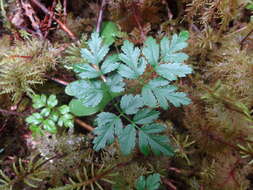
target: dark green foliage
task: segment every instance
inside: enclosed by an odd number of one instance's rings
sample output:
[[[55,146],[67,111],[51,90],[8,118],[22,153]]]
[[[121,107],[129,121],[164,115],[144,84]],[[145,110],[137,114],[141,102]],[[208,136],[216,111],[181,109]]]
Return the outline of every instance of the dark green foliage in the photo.
[[[178,35],[173,35],[170,41],[166,36],[161,40],[160,47],[152,37],[147,38],[143,49],[134,46],[134,44],[128,41],[124,41],[122,48],[121,46],[122,54],[106,56],[109,51],[109,46],[103,44],[102,40],[97,33],[93,33],[88,43],[89,49],[85,48],[81,49],[82,57],[87,60],[88,64],[80,64],[74,65],[73,69],[78,75],[80,79],[69,84],[65,90],[66,94],[76,97],[78,101],[83,103],[83,106],[93,108],[101,104],[102,100],[108,95],[113,99],[113,93],[121,93],[124,89],[125,83],[122,78],[131,79],[139,79],[145,71],[148,64],[153,67],[154,71],[162,78],[151,79],[147,84],[143,83],[142,94],[138,95],[129,94],[121,97],[120,106],[116,103],[114,105],[119,115],[113,113],[105,112],[98,114],[96,121],[98,125],[94,132],[96,136],[93,142],[95,150],[99,150],[115,141],[115,137],[118,137],[121,152],[126,155],[130,154],[134,149],[137,143],[143,155],[148,155],[151,151],[158,155],[173,155],[173,150],[169,143],[168,137],[158,134],[165,131],[166,127],[153,121],[157,119],[159,112],[152,110],[148,110],[145,106],[152,108],[161,107],[168,110],[169,104],[176,106],[186,105],[190,103],[190,99],[183,92],[176,92],[177,87],[168,84],[180,77],[184,77],[192,72],[191,68],[183,63],[188,57],[186,54],[177,52],[187,46],[188,32],[182,32]],[[151,113],[155,113],[154,118],[149,119]],[[122,122],[123,118],[127,120],[126,124]],[[134,115],[133,121],[129,115]],[[106,105],[102,104],[103,107],[98,106],[102,109]],[[143,52],[143,57],[140,52]]]

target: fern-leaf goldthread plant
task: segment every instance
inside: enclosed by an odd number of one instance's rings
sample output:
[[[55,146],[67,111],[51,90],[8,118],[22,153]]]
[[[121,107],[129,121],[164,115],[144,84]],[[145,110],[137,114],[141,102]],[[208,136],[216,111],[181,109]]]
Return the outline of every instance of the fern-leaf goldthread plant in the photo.
[[[64,105],[57,107],[58,101],[55,95],[50,95],[47,99],[47,96],[43,94],[44,95],[34,95],[32,98],[33,104],[33,108],[37,109],[41,109],[40,112],[36,112],[26,118],[26,121],[29,125],[30,130],[32,131],[34,135],[39,134],[43,134],[43,131],[46,131],[50,133],[55,134],[57,131],[57,126],[72,127],[74,126],[73,121],[73,115],[69,113],[70,111],[69,106],[65,105]]]
[[[122,153],[126,155],[131,154],[137,145],[142,153],[147,156],[151,151],[156,155],[166,155],[170,156],[174,153],[167,136],[160,134],[167,129],[164,125],[156,122],[160,113],[157,109],[161,107],[162,109],[167,110],[172,105],[176,107],[187,105],[191,102],[185,93],[177,91],[177,87],[171,84],[173,81],[192,73],[192,68],[183,63],[189,57],[184,53],[180,51],[187,46],[188,32],[184,31],[178,35],[174,34],[171,39],[165,36],[159,43],[152,37],[148,37],[141,48],[133,46],[134,44],[126,40],[121,48],[121,53],[117,54],[109,54],[110,46],[103,44],[103,40],[98,33],[93,33],[88,43],[88,48],[81,49],[81,54],[88,64],[76,64],[72,67],[80,79],[71,83],[66,87],[65,91],[68,95],[76,97],[70,103],[70,108],[73,113],[82,110],[82,113],[78,112],[79,115],[90,115],[103,110],[106,105],[110,102],[113,104],[116,111],[114,113],[108,112],[102,112],[97,115],[96,120],[97,127],[94,131],[95,137],[93,142],[95,150],[99,150],[112,143],[117,139]],[[132,94],[128,92],[126,81],[137,81],[141,87],[140,93]],[[120,96],[122,98],[115,98]]]

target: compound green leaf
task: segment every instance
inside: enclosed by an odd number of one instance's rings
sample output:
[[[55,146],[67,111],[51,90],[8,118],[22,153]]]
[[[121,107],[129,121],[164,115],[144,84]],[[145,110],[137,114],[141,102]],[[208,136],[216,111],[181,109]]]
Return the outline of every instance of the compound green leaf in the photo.
[[[156,107],[161,106],[164,110],[168,109],[170,103],[177,107],[181,106],[182,105],[187,105],[191,103],[190,99],[187,97],[185,93],[180,92],[176,92],[177,88],[177,87],[170,85],[168,85],[168,81],[165,80],[160,78],[159,78],[152,80],[142,88],[142,94],[143,100],[145,105],[152,107]]]
[[[108,56],[103,63],[101,67],[101,70],[103,74],[106,74],[111,72],[115,70],[119,67],[119,63],[117,62],[118,60],[118,56],[116,55],[110,55],[112,56]]]
[[[191,74],[192,72],[192,68],[187,65],[180,63],[172,63],[170,64],[162,64],[156,67],[156,72],[161,76],[171,81],[177,80],[178,77],[184,77],[188,74]]]
[[[109,50],[109,46],[107,45],[103,45],[102,40],[102,38],[100,38],[98,33],[94,32],[93,34],[92,32],[91,38],[88,42],[89,49],[83,48],[81,49],[81,53],[82,57],[88,61],[89,63],[98,65],[104,58],[108,52]]]
[[[151,64],[153,66],[157,65],[159,61],[159,45],[157,44],[155,39],[151,37],[148,37],[144,44],[145,47],[143,49],[143,53],[144,55],[147,59],[149,64]]]
[[[124,113],[129,114],[134,114],[138,112],[141,107],[143,107],[144,104],[143,103],[142,97],[139,95],[134,96],[131,94],[127,95],[124,95],[121,99],[120,106]]]
[[[75,72],[79,73],[78,76],[83,79],[91,79],[99,77],[101,74],[101,72],[96,70],[96,69],[91,66],[88,64],[75,64],[73,67]]]
[[[110,144],[114,141],[114,137],[115,135],[119,136],[122,132],[123,128],[123,125],[121,120],[119,117],[112,113],[107,112],[103,112],[98,115],[96,120],[98,127],[95,128],[94,133],[96,136],[94,140],[93,139],[94,149],[97,151],[104,147],[108,144]]]
[[[135,146],[136,142],[136,131],[135,126],[134,126],[130,124],[131,125],[127,125],[123,130],[120,136],[119,135],[119,140],[120,148],[121,152],[125,155],[129,155],[131,153]]]
[[[139,110],[134,117],[133,120],[136,124],[147,124],[151,123],[158,118],[160,113],[157,111],[147,108],[142,108],[144,109]]]
[[[140,150],[144,155],[148,155],[150,153],[150,149],[156,155],[160,155],[162,154],[167,156],[171,156],[174,154],[173,150],[171,146],[169,146],[169,140],[167,136],[157,135],[156,133],[164,132],[165,128],[163,125],[157,124],[150,124],[152,125],[147,125],[139,129],[139,144]]]
[[[121,48],[123,52],[119,54],[119,59],[126,65],[122,64],[120,65],[118,71],[121,76],[131,79],[135,79],[137,78],[144,73],[146,66],[146,60],[142,57],[143,58],[139,58],[140,56],[140,49],[136,47],[134,47],[134,44],[126,40]]]

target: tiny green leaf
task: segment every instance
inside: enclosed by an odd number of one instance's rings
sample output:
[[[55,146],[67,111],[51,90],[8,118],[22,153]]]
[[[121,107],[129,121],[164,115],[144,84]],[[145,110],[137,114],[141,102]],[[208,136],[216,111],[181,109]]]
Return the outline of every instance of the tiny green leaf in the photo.
[[[101,74],[101,72],[96,70],[96,69],[91,66],[88,64],[75,64],[74,67],[73,66],[75,72],[79,73],[78,76],[82,79],[91,79],[99,77]]]
[[[51,109],[49,108],[43,108],[40,113],[41,115],[45,117],[49,116],[49,115],[51,111]]]
[[[58,101],[55,95],[50,95],[47,101],[47,104],[49,108],[53,108],[54,107],[58,104]]]
[[[157,174],[150,175],[147,177],[146,182],[146,186],[147,190],[156,190],[160,187],[160,183],[161,179],[160,180],[160,175],[156,173]]]
[[[181,31],[179,35],[179,38],[183,41],[184,41],[188,40],[190,35],[188,31],[184,30],[185,31]]]
[[[128,95],[124,95],[121,99],[120,105],[121,109],[125,112],[123,113],[129,114],[133,114],[137,113],[140,108],[144,106],[142,99],[140,95],[133,96],[132,94]]]
[[[118,61],[118,57],[115,53],[114,55],[108,56],[103,63],[101,67],[101,70],[103,74],[106,74],[111,72],[115,70],[119,67],[119,63],[116,61]]]
[[[157,44],[155,39],[151,37],[148,37],[144,45],[146,46],[143,49],[143,53],[144,55],[147,59],[149,64],[151,64],[153,66],[157,65],[159,60],[159,45]]]
[[[58,108],[58,109],[61,114],[65,114],[70,112],[70,110],[69,106],[65,105],[63,105]]]
[[[135,187],[136,187],[136,190],[147,190],[145,189],[146,185],[146,180],[144,176],[140,176],[137,180]]]
[[[130,124],[131,125],[127,125],[123,130],[120,136],[119,135],[119,140],[120,148],[121,152],[125,155],[129,155],[132,151],[134,149],[136,142],[136,131],[134,126]]]
[[[192,68],[187,65],[179,63],[173,63],[171,64],[162,64],[156,67],[156,72],[161,76],[171,81],[177,80],[178,77],[184,77],[188,74],[191,74],[192,72]]]
[[[125,82],[124,84],[123,79],[119,74],[114,74],[112,75],[108,77],[107,76],[107,80],[106,83],[108,87],[109,87],[111,92],[119,93],[123,91],[124,91]]]
[[[57,131],[57,129],[55,125],[54,121],[47,119],[48,120],[44,120],[43,123],[43,128],[47,131],[53,134],[55,134]]]
[[[178,51],[184,49],[188,45],[186,41],[185,43],[186,38],[186,34],[182,33],[182,34],[178,36],[179,35],[175,34],[173,35],[171,40],[168,39],[168,37],[164,37],[161,41],[160,45],[161,49],[161,57],[163,62],[168,63],[181,63],[187,59],[189,59],[188,58],[187,54],[183,53],[178,53]]]
[[[146,65],[147,64],[144,58],[139,58],[140,56],[140,49],[136,47],[134,47],[134,44],[126,40],[121,48],[123,52],[119,54],[119,59],[126,64],[121,64],[118,70],[119,74],[124,77],[131,79],[136,79],[145,72]]]
[[[117,26],[114,22],[108,21],[104,22],[103,21],[101,32],[101,36],[103,37],[104,41],[105,44],[110,45],[114,43],[115,39],[118,35],[119,34],[119,30]]]
[[[157,173],[150,175],[146,178],[144,176],[140,176],[137,181],[135,186],[136,188],[136,190],[157,190],[160,186],[160,180],[161,182],[160,175]]]
[[[65,121],[73,119],[73,116],[71,114],[67,113],[63,115],[60,117],[63,121]]]
[[[151,123],[158,118],[160,113],[159,112],[148,108],[144,108],[144,109],[138,111],[134,117],[133,120],[136,124],[147,124]]]
[[[246,7],[246,9],[253,11],[253,3],[249,3]]]
[[[47,97],[43,94],[44,95],[39,96],[41,95],[35,95],[32,97],[33,105],[32,104],[33,108],[38,109],[43,107],[46,106],[47,101]]]
[[[57,121],[59,117],[59,113],[55,111],[52,111],[50,114],[49,119],[55,122],[57,122]]]
[[[65,127],[72,128],[74,127],[74,123],[72,119],[65,121],[64,124]]]
[[[187,105],[191,103],[190,99],[187,97],[185,93],[180,92],[176,92],[177,88],[177,87],[170,85],[168,85],[168,81],[165,80],[160,78],[159,78],[151,80],[148,84],[145,84],[142,90],[142,94],[143,100],[145,105],[152,107],[156,107],[160,105],[164,110],[168,109],[170,103],[177,107],[181,106],[182,105]]]
[[[105,45],[102,44],[102,38],[100,38],[98,33],[94,32],[93,34],[92,32],[91,38],[88,42],[89,49],[83,48],[81,49],[81,53],[82,57],[88,61],[89,63],[98,65],[104,58],[108,52],[109,50],[109,46]]]
[[[42,134],[42,130],[41,130],[40,126],[35,125],[31,125],[29,128],[32,132],[34,135],[41,134]]]
[[[172,156],[174,153],[172,148],[169,144],[169,140],[167,136],[165,136],[154,134],[157,133],[164,132],[165,128],[163,125],[157,124],[150,124],[152,125],[147,125],[139,129],[139,144],[140,150],[144,155],[148,155],[150,153],[150,149],[153,151],[155,155],[160,155],[162,154],[168,156]]]
[[[33,113],[32,115],[26,118],[26,122],[30,124],[36,125],[40,124],[43,120],[43,117],[38,113]]]

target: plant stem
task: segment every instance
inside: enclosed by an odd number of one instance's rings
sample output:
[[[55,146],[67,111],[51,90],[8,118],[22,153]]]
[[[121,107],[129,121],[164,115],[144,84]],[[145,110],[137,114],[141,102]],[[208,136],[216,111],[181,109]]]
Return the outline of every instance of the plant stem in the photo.
[[[96,32],[99,33],[100,31],[102,21],[103,15],[103,11],[106,4],[106,0],[102,0],[102,1],[98,17],[97,22],[96,28]],[[99,67],[96,65],[92,64],[92,67],[98,71],[100,71]],[[103,75],[101,75],[101,80],[102,78],[103,82],[106,82],[106,77]]]
[[[126,114],[125,115],[123,111],[122,113],[122,111],[116,103],[115,102],[114,106],[120,114],[119,117],[121,116],[131,123],[132,125],[138,129],[140,129],[135,123],[135,122],[130,119],[129,118]]]
[[[12,111],[6,110],[0,108],[0,112],[4,114],[11,115],[13,115],[25,117],[29,115],[29,113],[24,113]]]
[[[92,126],[86,123],[79,119],[75,118],[74,121],[84,128],[90,132],[92,132],[94,129]]]
[[[100,31],[102,20],[103,16],[103,12],[106,4],[106,0],[102,0],[101,7],[100,8],[98,17],[97,21],[96,32],[99,33]]]

